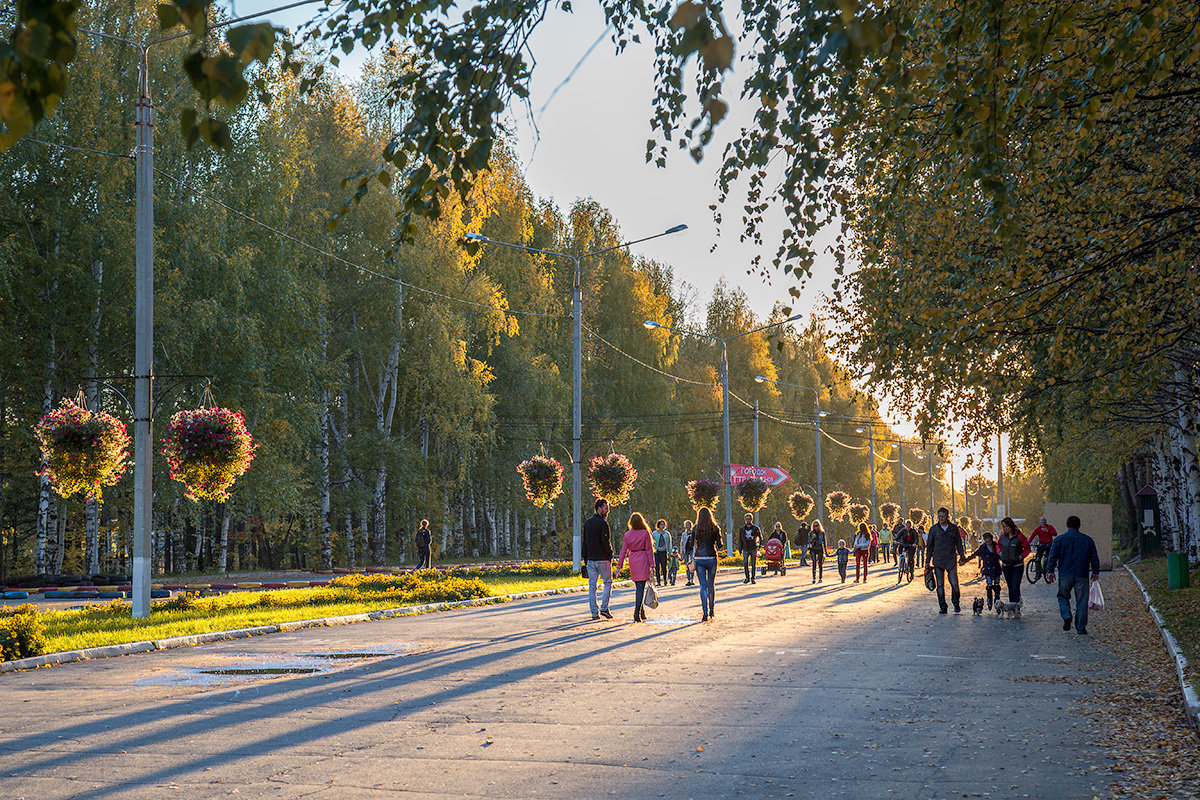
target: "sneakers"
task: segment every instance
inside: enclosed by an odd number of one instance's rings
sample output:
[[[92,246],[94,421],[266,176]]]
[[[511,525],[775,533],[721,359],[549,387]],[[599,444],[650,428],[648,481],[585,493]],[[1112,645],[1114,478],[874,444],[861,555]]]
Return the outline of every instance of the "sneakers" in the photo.
[[[755,579],[751,579],[750,582],[752,584],[756,584],[756,580]]]
[[[706,611],[702,616],[701,622],[706,622],[709,620],[709,616]]]
[[[1063,620],[1063,631],[1069,631],[1071,627],[1072,621],[1069,617]]]
[[[600,615],[609,620],[613,619],[612,614],[606,609],[601,609]]]
[[[594,615],[590,618],[594,621],[598,621],[601,617],[597,614],[598,615]]]
[[[746,584],[747,584],[751,583],[751,579],[747,578],[748,579],[744,579],[743,583]]]
[[[946,607],[941,607],[939,610],[939,614],[944,615],[948,613],[948,608]]]

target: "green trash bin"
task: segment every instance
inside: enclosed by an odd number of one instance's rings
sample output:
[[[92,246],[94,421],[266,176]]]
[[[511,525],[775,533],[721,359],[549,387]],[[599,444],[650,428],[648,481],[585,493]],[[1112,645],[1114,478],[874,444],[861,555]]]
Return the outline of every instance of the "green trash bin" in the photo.
[[[1187,555],[1180,553],[1167,553],[1167,576],[1169,589],[1181,589],[1189,587],[1190,583],[1189,566]]]

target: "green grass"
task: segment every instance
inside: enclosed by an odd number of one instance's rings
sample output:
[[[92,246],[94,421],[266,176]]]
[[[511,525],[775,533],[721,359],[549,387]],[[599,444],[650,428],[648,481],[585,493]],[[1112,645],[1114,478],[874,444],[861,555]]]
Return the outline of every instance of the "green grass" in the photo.
[[[1130,565],[1149,593],[1155,606],[1161,614],[1168,629],[1176,640],[1188,662],[1191,683],[1196,691],[1200,694],[1200,569],[1195,568],[1191,570],[1190,586],[1185,589],[1173,590],[1167,588],[1166,557],[1160,556]]]
[[[432,601],[441,599],[390,595],[347,597],[347,592],[316,588],[264,591],[239,591],[222,595],[213,602],[201,599],[197,608],[170,608],[168,602],[156,602],[153,614],[147,619],[132,619],[128,602],[114,601],[78,610],[42,612],[39,616],[44,624],[49,653],[106,645],[150,640],[324,617],[355,614]],[[513,593],[585,585],[586,581],[576,575],[544,577],[501,573],[482,575],[477,578],[486,588],[481,594],[497,597]]]

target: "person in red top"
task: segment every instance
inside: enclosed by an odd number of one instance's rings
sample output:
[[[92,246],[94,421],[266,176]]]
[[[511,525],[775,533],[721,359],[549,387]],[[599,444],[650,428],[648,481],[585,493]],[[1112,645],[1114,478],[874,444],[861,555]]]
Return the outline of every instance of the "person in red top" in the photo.
[[[1057,530],[1042,516],[1039,521],[1039,525],[1030,534],[1030,543],[1035,549],[1035,558],[1044,573],[1047,556],[1053,540],[1058,534]]]

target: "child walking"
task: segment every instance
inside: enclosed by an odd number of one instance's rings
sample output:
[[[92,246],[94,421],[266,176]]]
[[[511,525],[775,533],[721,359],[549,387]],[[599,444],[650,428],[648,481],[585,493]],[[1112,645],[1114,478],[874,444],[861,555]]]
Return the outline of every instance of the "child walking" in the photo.
[[[1002,569],[997,546],[994,540],[993,535],[990,531],[983,534],[983,543],[972,553],[966,557],[965,562],[978,557],[980,565],[980,570],[985,580],[987,599],[987,607],[990,611],[993,607],[993,596],[998,602],[1001,595],[1001,581]]]
[[[680,553],[676,550],[672,550],[669,557],[668,566],[668,574],[670,585],[673,586],[676,584],[676,578],[679,570],[680,562]]]
[[[851,552],[847,547],[844,539],[839,539],[839,546],[835,552],[839,574],[842,583],[846,583],[848,563]]]

